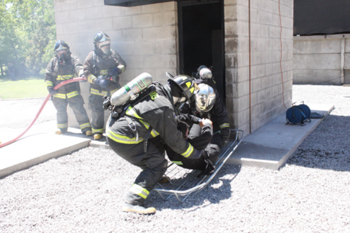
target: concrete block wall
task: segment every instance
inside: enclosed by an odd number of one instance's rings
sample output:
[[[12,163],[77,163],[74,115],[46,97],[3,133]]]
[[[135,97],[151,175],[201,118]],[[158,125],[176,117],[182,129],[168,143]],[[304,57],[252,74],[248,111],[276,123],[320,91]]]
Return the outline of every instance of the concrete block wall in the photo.
[[[317,36],[294,36],[294,51],[293,49],[294,56],[293,61],[294,75],[293,82],[296,84],[328,84],[333,85],[350,84],[350,34],[341,34],[337,35]]]
[[[225,53],[226,71],[226,104],[230,117],[230,121],[234,123],[236,128],[243,129],[246,133],[253,132],[279,115],[286,111],[285,106],[288,108],[291,104],[292,98],[293,50],[293,0],[280,0],[280,7],[277,0],[251,0],[250,6],[251,42],[251,67],[249,67],[249,9],[247,0],[224,0],[225,24]],[[251,91],[250,93],[249,71],[251,68]],[[280,37],[282,27],[282,50],[281,48]],[[282,72],[280,68],[280,59],[282,59]],[[281,12],[281,17],[282,25],[280,21],[279,7]],[[251,124],[249,121],[251,111]]]
[[[56,24],[57,39],[65,40],[71,48],[72,53],[79,57],[83,63],[89,52],[93,50],[93,37],[98,31],[102,31],[108,34],[111,38],[111,47],[117,51],[127,63],[127,69],[121,76],[121,85],[124,85],[142,72],[147,72],[151,74],[154,81],[165,83],[167,79],[165,73],[166,71],[176,75],[178,66],[178,54],[177,44],[178,38],[177,2],[170,2],[130,7],[104,6],[104,0],[54,0]],[[85,102],[85,106],[90,118],[92,111],[88,109],[89,83],[81,83],[81,87]],[[78,127],[78,125],[73,113],[69,107],[69,127]],[[110,112],[105,111],[106,120]]]

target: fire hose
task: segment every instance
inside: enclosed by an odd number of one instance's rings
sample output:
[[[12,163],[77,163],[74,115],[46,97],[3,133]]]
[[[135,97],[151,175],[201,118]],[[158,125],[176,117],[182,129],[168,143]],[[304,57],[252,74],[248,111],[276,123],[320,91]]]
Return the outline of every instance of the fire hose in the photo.
[[[7,142],[3,143],[0,142],[0,148],[4,147],[14,142],[23,136],[32,126],[35,122],[45,106],[48,100],[50,99],[51,95],[52,94],[48,94],[39,110],[31,124],[27,127],[25,131],[15,138]],[[56,90],[62,86],[63,86],[69,83],[81,81],[86,81],[86,78],[84,77],[77,77],[79,78],[75,78],[64,81],[60,83],[54,87],[54,90]]]

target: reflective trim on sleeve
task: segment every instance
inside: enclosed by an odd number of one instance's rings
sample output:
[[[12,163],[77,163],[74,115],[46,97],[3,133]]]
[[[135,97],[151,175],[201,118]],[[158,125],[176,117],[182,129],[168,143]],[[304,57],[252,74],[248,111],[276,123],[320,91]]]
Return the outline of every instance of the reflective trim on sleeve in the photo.
[[[109,129],[107,129],[107,137],[116,142],[123,144],[136,144],[140,143],[145,140],[141,137],[140,136],[136,142],[135,136],[134,138],[130,138],[126,136],[117,134],[113,132]]]
[[[140,196],[141,197],[145,199],[148,197],[149,193],[149,191],[141,186],[134,183],[131,187],[129,191],[132,193],[133,193]]]
[[[47,87],[53,87],[53,82],[48,80],[46,80]]]
[[[230,127],[229,123],[224,123],[219,126],[221,128],[219,129]]]
[[[93,134],[98,133],[103,134],[103,130],[104,132],[103,128],[101,129],[96,129],[92,128],[92,132]]]
[[[182,161],[170,161],[173,163],[177,165],[182,166],[183,165]]]
[[[102,75],[107,75],[108,74],[108,70],[107,69],[105,70],[100,70],[99,74]]]
[[[188,158],[192,153],[194,149],[192,145],[189,143],[188,142],[189,145],[187,149],[184,153],[181,154],[183,157]]]
[[[68,99],[79,95],[79,92],[77,91],[72,91],[74,92],[67,93],[67,97]]]
[[[89,123],[83,123],[85,124],[81,124],[79,125],[81,129],[87,128],[91,128],[91,124]]]
[[[91,74],[88,76],[88,82],[93,83],[94,83],[94,82],[96,78],[97,77]]]
[[[66,99],[66,94],[58,93],[54,94],[54,96],[55,98]]]
[[[57,127],[60,129],[64,129],[68,128],[68,124],[66,123],[64,124],[57,124]]]
[[[99,90],[92,88],[91,87],[90,93],[94,95],[105,96],[107,96],[108,92],[107,94],[107,91],[102,91],[100,92]]]
[[[56,79],[57,80],[61,81],[71,79],[77,76],[75,74],[71,74],[69,75],[58,75]]]

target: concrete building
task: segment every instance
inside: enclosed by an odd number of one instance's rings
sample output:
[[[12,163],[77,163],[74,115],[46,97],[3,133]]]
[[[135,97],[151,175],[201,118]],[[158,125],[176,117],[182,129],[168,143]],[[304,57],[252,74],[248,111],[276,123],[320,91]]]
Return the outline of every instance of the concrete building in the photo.
[[[293,0],[203,0],[199,1],[185,0],[172,1],[94,0],[55,0],[55,12],[57,31],[57,39],[63,39],[70,45],[72,52],[83,61],[87,55],[93,48],[93,37],[96,32],[104,31],[112,38],[112,47],[119,52],[128,65],[127,70],[121,77],[121,85],[126,83],[142,72],[149,72],[155,80],[165,84],[167,79],[165,72],[176,74],[184,73],[190,75],[194,72],[199,65],[213,66],[213,72],[221,95],[226,105],[232,126],[244,130],[246,135],[256,130],[284,112],[291,105],[292,97],[293,55]],[[88,83],[81,83],[83,94],[87,104],[88,100]],[[75,126],[75,117],[70,117],[70,126]]]
[[[350,19],[349,15],[350,1],[346,0],[338,0],[334,1],[324,0],[294,0],[294,52],[293,79],[294,83],[303,84],[326,84],[331,85],[350,84]]]

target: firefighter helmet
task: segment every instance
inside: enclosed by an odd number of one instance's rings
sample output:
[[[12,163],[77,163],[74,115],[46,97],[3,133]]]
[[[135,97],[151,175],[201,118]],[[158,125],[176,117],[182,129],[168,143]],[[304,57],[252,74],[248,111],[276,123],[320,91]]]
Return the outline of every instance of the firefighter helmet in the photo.
[[[197,72],[197,77],[203,79],[210,79],[214,76],[212,76],[212,71],[210,69],[203,65],[202,65],[198,67]]]
[[[70,53],[70,49],[68,45],[65,41],[61,40],[57,40],[54,46],[54,51],[57,57],[61,60],[65,60],[69,57]]]
[[[110,38],[106,33],[99,31],[99,32],[95,34],[94,39],[94,44],[96,48],[100,50],[105,54],[110,54]]]
[[[171,90],[171,94],[173,98],[174,102],[174,104],[181,102],[185,102],[186,100],[190,100],[190,99],[199,89],[197,85],[192,78],[186,75],[180,75],[176,76],[172,79],[167,79],[170,84]]]
[[[213,89],[213,88],[206,84],[201,83],[198,86],[200,90],[199,90],[197,94],[196,92],[195,99],[196,110],[201,113],[209,112],[213,107],[215,103],[216,97],[216,95]]]

